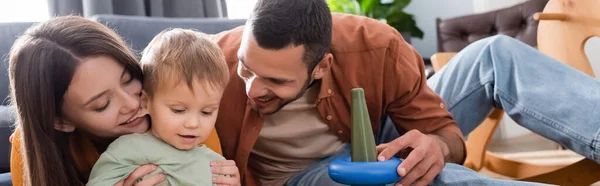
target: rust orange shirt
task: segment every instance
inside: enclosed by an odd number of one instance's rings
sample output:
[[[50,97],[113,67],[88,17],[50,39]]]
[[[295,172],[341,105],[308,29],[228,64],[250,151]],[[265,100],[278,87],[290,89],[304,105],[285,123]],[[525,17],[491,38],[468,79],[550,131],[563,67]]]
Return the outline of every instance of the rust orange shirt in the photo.
[[[360,87],[364,89],[371,122],[374,132],[380,131],[381,120],[385,115],[389,115],[399,129],[406,131],[414,129],[418,129],[423,133],[441,132],[455,134],[458,139],[463,140],[461,132],[445,107],[442,99],[427,86],[423,60],[414,48],[407,43],[395,29],[378,21],[363,17],[341,14],[333,14],[332,43],[330,50],[333,55],[334,59],[330,72],[322,79],[317,99],[317,109],[321,118],[329,125],[330,131],[346,142],[350,140],[351,88]],[[248,167],[248,161],[249,155],[259,135],[264,119],[258,112],[252,110],[245,92],[245,84],[237,75],[236,71],[238,64],[237,51],[239,47],[242,35],[243,27],[220,33],[213,36],[223,51],[230,68],[231,76],[230,82],[226,88],[221,105],[216,127],[220,137],[224,155],[228,159],[234,159],[244,178],[243,182],[246,186],[256,184],[251,172],[252,167]]]

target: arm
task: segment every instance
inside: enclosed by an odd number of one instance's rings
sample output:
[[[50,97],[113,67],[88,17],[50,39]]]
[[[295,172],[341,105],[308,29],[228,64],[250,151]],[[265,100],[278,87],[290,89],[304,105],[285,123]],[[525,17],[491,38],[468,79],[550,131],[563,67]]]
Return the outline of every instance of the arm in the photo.
[[[442,169],[445,162],[461,163],[465,156],[465,146],[463,137],[456,123],[446,109],[445,104],[441,98],[427,86],[427,80],[424,74],[424,64],[419,54],[410,46],[400,39],[393,39],[386,56],[384,79],[388,80],[384,82],[384,100],[391,100],[386,108],[397,129],[408,131],[404,135],[389,143],[378,146],[380,153],[380,160],[387,159],[399,152],[408,153],[407,157],[398,168],[398,174],[402,176],[401,185],[427,185]]]

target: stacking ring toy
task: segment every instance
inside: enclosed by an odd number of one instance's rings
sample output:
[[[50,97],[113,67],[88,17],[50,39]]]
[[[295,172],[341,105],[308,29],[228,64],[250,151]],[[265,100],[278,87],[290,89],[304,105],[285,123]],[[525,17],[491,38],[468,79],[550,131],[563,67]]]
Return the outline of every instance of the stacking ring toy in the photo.
[[[389,160],[380,162],[352,162],[350,156],[347,156],[336,159],[330,163],[328,170],[330,178],[338,183],[350,185],[383,185],[397,182],[401,178],[397,172],[397,168],[402,161],[396,157]]]
[[[377,151],[375,145],[374,137],[364,94],[364,89],[360,88],[353,88],[351,91],[351,118],[351,151],[350,155],[345,156],[335,159],[329,164],[328,173],[331,179],[338,183],[350,185],[383,185],[397,182],[401,179],[397,172],[397,168],[402,161],[396,158],[381,162],[377,161]]]

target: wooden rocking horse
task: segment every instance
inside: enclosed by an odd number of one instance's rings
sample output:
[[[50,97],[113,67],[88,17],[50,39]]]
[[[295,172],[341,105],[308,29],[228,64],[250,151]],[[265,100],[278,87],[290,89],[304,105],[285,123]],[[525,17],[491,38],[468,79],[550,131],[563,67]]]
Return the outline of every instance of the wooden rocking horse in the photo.
[[[534,15],[534,19],[539,20],[537,39],[538,48],[541,52],[581,71],[593,77],[594,73],[584,51],[585,41],[594,36],[600,36],[600,0],[550,0],[543,11]],[[495,109],[482,124],[471,133],[467,142],[467,159],[464,165],[476,171],[485,168],[493,172],[518,180],[560,185],[590,185],[600,180],[600,164],[586,158],[568,165],[541,165],[505,158],[486,150],[490,140],[504,113],[501,109]],[[456,53],[440,53],[431,57],[435,71],[441,69]]]

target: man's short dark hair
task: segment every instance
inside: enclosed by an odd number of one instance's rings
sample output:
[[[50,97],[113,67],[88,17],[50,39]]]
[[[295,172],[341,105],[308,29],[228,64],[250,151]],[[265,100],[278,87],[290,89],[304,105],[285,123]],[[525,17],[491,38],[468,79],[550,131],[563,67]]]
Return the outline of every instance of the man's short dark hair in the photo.
[[[294,46],[304,45],[304,53],[303,60],[307,65],[309,74],[320,61],[324,55],[329,49],[332,37],[332,22],[331,13],[325,0],[259,0],[254,8],[253,12],[248,21],[252,26],[252,33],[257,43],[261,48],[277,50],[291,45]]]

